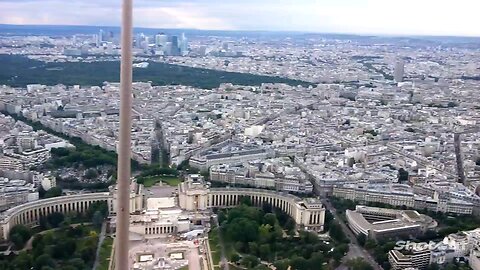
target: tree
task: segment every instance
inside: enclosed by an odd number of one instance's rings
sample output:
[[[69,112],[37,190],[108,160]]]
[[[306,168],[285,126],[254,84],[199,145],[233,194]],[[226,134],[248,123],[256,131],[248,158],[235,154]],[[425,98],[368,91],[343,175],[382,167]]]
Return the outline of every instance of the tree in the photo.
[[[325,216],[324,225],[325,223],[324,229],[325,231],[329,231],[331,222],[334,220],[334,217],[332,213],[328,210],[326,211],[325,212]]]
[[[260,264],[258,265],[254,268],[252,269],[257,270],[270,270],[270,268],[263,264]]]
[[[332,222],[329,232],[330,236],[335,240],[341,242],[346,241],[346,237],[344,233],[342,228],[338,222]]]
[[[79,251],[82,259],[87,262],[92,262],[95,257],[96,249],[95,247],[87,246],[86,246]]]
[[[267,260],[271,257],[272,257],[270,246],[269,244],[263,244],[258,247],[258,251],[259,257],[265,260]]]
[[[309,266],[310,264],[310,269],[318,269],[320,265],[322,265],[325,261],[325,256],[320,252],[317,252],[313,253],[308,261]]]
[[[52,156],[62,157],[64,156],[68,156],[70,152],[71,151],[67,148],[52,148],[51,151]]]
[[[85,173],[85,178],[89,179],[93,179],[98,177],[98,171],[95,169],[92,168],[88,169]]]
[[[10,264],[11,269],[30,269],[33,265],[33,259],[31,255],[24,251],[21,251],[18,256],[16,256],[12,262]],[[1,268],[0,266],[0,269],[5,269],[3,268]],[[8,268],[4,268],[6,269],[8,269]]]
[[[309,244],[313,244],[318,242],[318,236],[315,234],[311,232],[307,231],[300,231],[299,236],[300,234],[300,240],[304,243]]]
[[[30,238],[32,234],[31,230],[27,227],[19,224],[20,225],[16,225],[10,230],[9,234],[9,238],[16,248],[19,249],[23,248],[25,244]]]
[[[444,237],[450,234],[455,233],[461,230],[457,227],[453,226],[450,226],[439,230],[438,234],[440,237]]]
[[[10,236],[10,240],[14,245],[14,247],[18,250],[22,249],[26,243],[21,236],[17,234],[14,234]]]
[[[443,268],[446,270],[458,270],[458,267],[453,263],[449,263]]]
[[[108,215],[108,206],[107,202],[103,201],[98,201],[92,203],[87,210],[87,212],[86,216],[91,219],[92,219],[94,215],[98,210],[102,214],[103,218],[106,218]]]
[[[75,267],[75,269],[80,270],[82,270],[86,268],[85,262],[80,258],[73,258],[68,261],[68,265]]]
[[[275,266],[277,270],[287,270],[290,265],[289,260],[287,259],[283,259],[285,260],[278,260],[274,262],[274,266]]]
[[[39,246],[43,245],[43,236],[42,234],[39,234],[35,235],[35,236],[32,241],[32,248],[37,248]]]
[[[335,262],[339,263],[341,260],[345,255],[348,252],[349,248],[347,244],[341,244],[337,246],[336,246],[332,252],[331,255]]]
[[[290,263],[293,269],[304,270],[308,270],[309,268],[309,264],[307,260],[305,258],[296,256],[290,259]]]
[[[259,264],[260,263],[259,259],[255,256],[249,255],[245,255],[241,260],[241,265],[249,269],[253,268]]]
[[[34,264],[35,269],[42,269],[44,266],[53,267],[51,268],[55,267],[55,263],[53,259],[47,254],[43,254],[36,258]]]
[[[291,219],[289,216],[277,209],[273,209],[275,214],[270,214],[265,212],[258,208],[242,205],[231,209],[225,210],[226,216],[222,222],[223,240],[229,242],[230,246],[233,246],[235,253],[240,253],[246,256],[252,256],[256,258],[255,261],[261,258],[262,260],[271,261],[275,258],[275,266],[279,270],[286,270],[290,265],[293,269],[318,270],[327,267],[326,263],[330,262],[334,259],[340,261],[348,250],[348,244],[334,242],[330,244],[320,241],[317,234],[302,230],[299,230],[299,237],[284,237],[284,231]],[[241,264],[248,269],[253,269],[258,263],[253,266],[251,257],[240,259]],[[239,259],[238,254],[229,258],[232,261]],[[330,252],[333,246],[336,254]]]
[[[271,235],[270,231],[272,230],[273,226],[272,226],[269,224],[263,224],[258,228],[259,240],[260,243],[266,243],[270,241]]]
[[[398,182],[400,183],[407,182],[409,177],[409,174],[405,169],[401,168],[398,171]]]
[[[46,190],[41,186],[43,185],[39,185],[38,189],[39,197],[40,198],[45,198],[46,192]]]
[[[273,209],[273,208],[272,204],[269,203],[265,201],[262,204],[262,211],[265,213],[272,213]]]
[[[284,225],[286,231],[287,230],[289,232],[294,232],[295,228],[295,222],[292,218],[288,217]]]
[[[231,255],[229,259],[231,262],[235,263],[239,262],[241,258],[240,257],[238,254],[239,253],[235,253],[231,254]]]
[[[217,215],[219,224],[221,225],[227,218],[227,214],[226,213],[224,210],[219,210]]]
[[[57,228],[63,222],[65,218],[63,213],[57,212],[56,212],[49,214],[47,217],[48,224],[53,228]]]
[[[240,241],[244,243],[252,242],[257,241],[258,235],[258,230],[256,222],[245,218],[239,218],[230,224],[229,224],[226,230],[226,233],[229,238],[235,241]]]
[[[255,242],[249,242],[248,245],[248,249],[250,254],[257,255],[258,255],[258,244]]]
[[[70,265],[65,265],[67,266],[64,266],[60,269],[63,270],[75,270],[79,269],[75,267]]]
[[[246,196],[242,196],[240,199],[240,203],[241,205],[252,206],[252,203],[250,198]]]
[[[59,187],[53,187],[48,190],[47,190],[45,194],[45,198],[51,198],[61,196],[63,192],[61,188]]]
[[[372,239],[367,239],[364,246],[365,246],[365,248],[369,250],[375,248],[377,245],[376,241]]]
[[[438,270],[440,269],[439,265],[435,263],[431,263],[431,264],[427,266],[426,270]]]
[[[46,246],[43,240],[43,236],[41,234],[37,234],[34,238],[32,242],[32,254],[34,258],[35,258],[45,253]]]
[[[267,224],[273,227],[277,222],[278,222],[276,217],[275,214],[263,211],[266,213],[264,217],[264,224]]]
[[[98,228],[100,228],[101,227],[105,217],[104,217],[100,211],[96,211],[93,216],[92,221],[93,225]]]
[[[71,238],[64,239],[62,238],[57,241],[56,245],[54,245],[53,249],[52,256],[57,259],[70,258],[74,253],[76,249],[76,242]]]
[[[357,240],[358,242],[361,246],[365,246],[366,242],[366,240],[367,240],[365,235],[364,234],[360,234],[357,236]]]

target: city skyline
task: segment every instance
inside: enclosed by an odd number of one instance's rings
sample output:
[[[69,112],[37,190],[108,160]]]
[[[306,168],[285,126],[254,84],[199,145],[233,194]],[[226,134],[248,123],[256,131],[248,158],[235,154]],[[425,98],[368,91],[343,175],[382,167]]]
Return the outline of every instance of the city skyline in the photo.
[[[428,0],[419,2],[408,0],[396,4],[391,2],[375,0],[354,1],[350,0],[334,1],[325,0],[311,1],[304,0],[298,1],[282,1],[264,0],[260,5],[254,1],[249,0],[238,3],[229,0],[218,3],[209,0],[193,1],[185,0],[165,1],[141,0],[135,2],[134,21],[135,27],[160,28],[183,28],[205,30],[250,30],[289,31],[384,35],[434,35],[457,36],[480,36],[480,30],[475,26],[480,23],[480,19],[473,13],[480,8],[480,3],[466,0],[453,2],[445,0],[439,1]],[[29,0],[18,1],[8,0],[0,0],[0,5],[3,15],[0,19],[0,24],[8,24],[73,25],[85,25],[106,26],[119,25],[120,1],[109,0],[98,3],[76,0],[72,1],[52,0],[41,1]]]
[[[356,269],[368,270],[435,269],[480,270],[480,61],[480,22],[475,12],[480,6],[472,0],[389,0],[221,0],[9,0],[0,0],[0,233],[0,270],[90,269],[119,270],[139,269],[206,270],[252,269],[305,270]]]

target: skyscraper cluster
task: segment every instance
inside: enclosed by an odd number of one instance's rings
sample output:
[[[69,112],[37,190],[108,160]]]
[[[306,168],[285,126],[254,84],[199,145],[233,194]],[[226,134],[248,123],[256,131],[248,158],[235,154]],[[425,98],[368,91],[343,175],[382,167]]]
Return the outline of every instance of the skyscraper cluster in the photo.
[[[99,47],[103,45],[103,43],[108,42],[114,42],[114,34],[111,30],[107,32],[100,28],[99,33],[96,37],[96,43],[97,47]]]
[[[136,37],[134,43],[136,48],[140,49],[149,50],[149,49],[153,50],[156,54],[160,55],[179,56],[188,54],[188,43],[187,39],[183,33],[180,37],[172,34],[171,36],[164,33],[159,33],[153,36],[153,40],[151,40],[149,36],[144,35],[143,33],[139,33]]]
[[[186,56],[189,52],[188,40],[183,32],[180,36],[174,35],[168,35],[162,32],[151,36],[146,35],[143,33],[138,33],[134,36],[133,41],[134,48],[142,50],[146,53],[150,54],[170,56]],[[107,31],[100,29],[98,34],[94,34],[94,40],[96,44],[96,47],[101,47],[108,43],[118,44],[118,35],[116,38],[112,31]]]

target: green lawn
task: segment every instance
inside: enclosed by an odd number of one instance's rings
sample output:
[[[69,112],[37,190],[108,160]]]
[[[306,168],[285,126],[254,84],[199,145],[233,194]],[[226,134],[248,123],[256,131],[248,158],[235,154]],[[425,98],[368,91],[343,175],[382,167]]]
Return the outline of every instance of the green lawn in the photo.
[[[231,257],[234,253],[237,253],[234,248],[232,243],[228,243],[223,242],[223,243],[220,243],[219,232],[220,234],[220,228],[216,227],[209,232],[209,240],[210,248],[212,252],[212,256],[213,264],[216,265],[220,263],[221,257],[221,245],[223,244],[225,249],[225,255],[227,259]]]
[[[218,265],[220,264],[221,256],[220,251],[212,251],[212,255],[213,265]]]
[[[170,186],[178,186],[181,182],[181,180],[179,178],[175,177],[161,177],[161,181],[169,185]]]
[[[219,228],[213,228],[209,233],[209,243],[211,247],[212,250],[217,248],[219,244],[219,237],[218,232],[219,234]]]
[[[170,186],[176,186],[181,183],[181,181],[178,177],[170,176],[151,176],[149,177],[142,177],[139,183],[143,182],[144,186],[148,188],[153,186],[160,182],[162,182]]]
[[[225,255],[227,259],[231,258],[233,254],[238,253],[234,248],[233,243],[227,241],[223,241],[222,245],[223,243],[225,250]]]
[[[212,258],[213,262],[211,263],[215,266],[216,265],[219,265],[221,258],[221,253],[219,243],[219,237],[218,232],[219,234],[219,228],[213,228],[209,233],[209,237],[208,239],[210,247]]]
[[[110,257],[112,249],[113,243],[113,238],[108,236],[104,239],[104,240],[101,247],[99,255],[100,256],[99,260],[99,265],[97,269],[100,270],[108,270],[109,265],[110,261]]]

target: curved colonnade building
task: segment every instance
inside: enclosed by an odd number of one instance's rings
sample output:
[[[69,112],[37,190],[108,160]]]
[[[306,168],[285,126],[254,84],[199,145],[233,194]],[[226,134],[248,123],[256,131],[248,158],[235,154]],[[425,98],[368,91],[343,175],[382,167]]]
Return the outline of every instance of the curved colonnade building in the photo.
[[[225,208],[239,205],[243,197],[248,197],[254,206],[260,207],[266,203],[270,204],[272,207],[280,209],[292,217],[299,227],[306,230],[323,231],[325,215],[325,209],[317,199],[301,199],[293,195],[278,193],[274,191],[257,189],[239,188],[210,188],[203,182],[188,180],[179,185],[178,196],[178,202],[181,209],[188,211],[202,211],[214,208]],[[110,214],[114,214],[116,206],[116,192],[113,188],[111,192],[91,193],[56,197],[27,203],[14,207],[0,214],[0,241],[7,239],[11,228],[17,224],[21,224],[32,227],[38,225],[41,216],[46,216],[55,212],[60,212],[64,214],[75,212],[85,213],[93,202],[103,201],[107,202]],[[137,212],[143,208],[144,195],[143,186],[132,182],[133,188],[130,198],[130,212]]]
[[[224,208],[238,206],[244,197],[248,197],[254,206],[260,207],[266,203],[270,204],[272,207],[280,209],[292,217],[298,226],[303,229],[317,231],[323,231],[325,215],[325,209],[319,200],[311,198],[303,199],[293,195],[280,193],[274,191],[268,190],[244,188],[210,188],[200,181],[185,181],[179,185],[179,203],[181,208],[187,210],[192,211],[205,210],[211,208]]]
[[[17,224],[21,224],[32,227],[38,225],[41,216],[46,216],[55,212],[60,212],[64,214],[75,212],[85,213],[91,204],[98,201],[104,201],[108,202],[111,197],[110,192],[105,192],[101,193],[88,193],[75,195],[63,196],[39,200],[16,206],[0,214],[0,240],[7,240],[10,229]]]
[[[242,197],[248,197],[251,201],[253,206],[261,207],[264,203],[269,203],[272,207],[280,209],[294,219],[295,223],[303,229],[317,231],[323,231],[325,215],[325,209],[318,200],[311,198],[302,200],[300,198],[290,194],[280,194],[274,191],[257,189],[244,189],[238,188],[228,189],[223,188],[219,189],[211,189],[208,195],[208,207],[216,207],[220,208],[231,207],[239,205]]]

